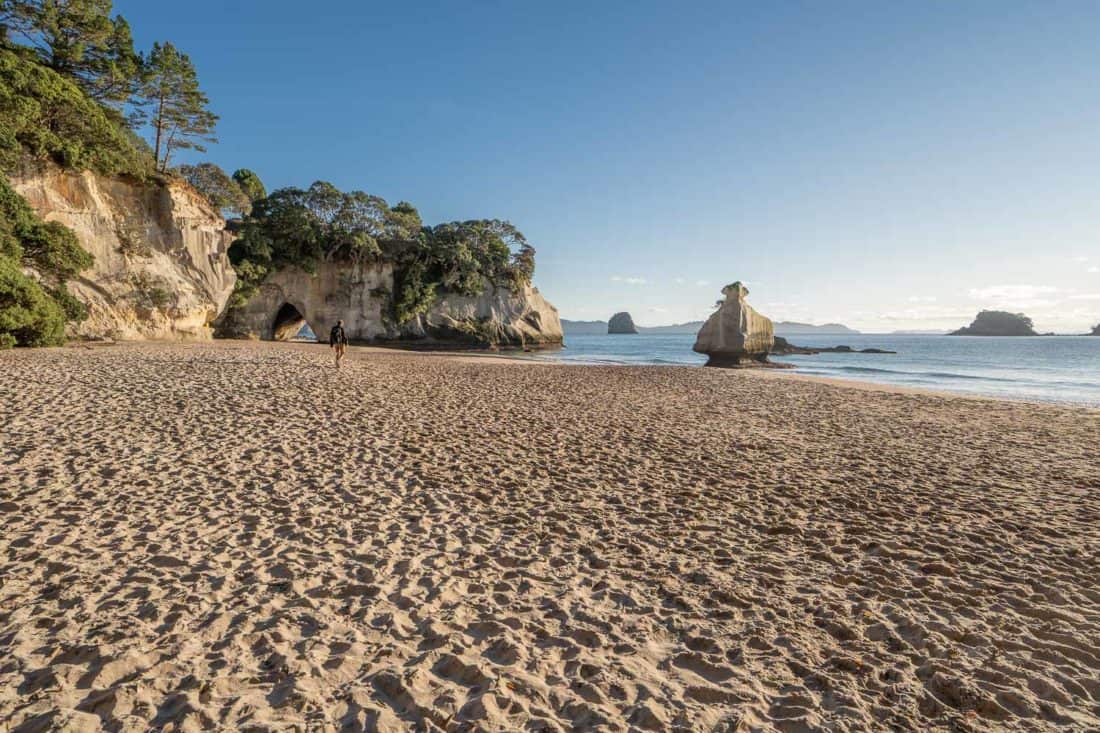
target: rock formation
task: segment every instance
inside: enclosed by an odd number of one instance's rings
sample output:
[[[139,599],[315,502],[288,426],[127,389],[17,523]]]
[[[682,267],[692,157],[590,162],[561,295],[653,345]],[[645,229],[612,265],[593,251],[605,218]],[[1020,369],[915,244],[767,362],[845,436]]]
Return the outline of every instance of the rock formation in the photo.
[[[1015,314],[1003,311],[991,311],[983,310],[976,317],[970,326],[961,328],[948,334],[954,336],[964,335],[977,336],[1036,336],[1031,319],[1022,314]]]
[[[488,284],[480,296],[441,295],[428,311],[402,324],[395,324],[390,315],[390,300],[394,285],[393,265],[387,261],[358,263],[340,262],[321,263],[313,275],[297,268],[285,268],[270,275],[260,287],[260,291],[242,307],[231,310],[218,322],[218,337],[290,340],[306,323],[323,340],[337,320],[343,320],[349,339],[358,342],[406,341],[416,345],[436,347],[449,346],[531,348],[561,345],[564,336],[557,310],[533,287],[528,286],[517,292]]]
[[[775,336],[773,346],[770,352],[773,355],[813,355],[823,353],[836,353],[853,354],[857,353],[868,354],[895,354],[898,352],[875,348],[855,349],[850,346],[842,345],[831,347],[804,347],[795,345],[789,342],[783,337]]]
[[[448,345],[457,343],[477,347],[490,347],[535,348],[562,345],[563,333],[557,309],[542,297],[537,288],[528,286],[516,293],[506,288],[487,288],[480,296],[442,295],[428,312],[402,325],[400,337],[405,340],[413,339],[425,345]]]
[[[1091,334],[1089,335],[1096,336],[1100,336],[1100,324],[1097,324],[1093,329]]]
[[[771,320],[756,312],[746,301],[749,290],[738,281],[722,289],[725,300],[720,302],[718,310],[705,322],[698,334],[693,350],[709,355],[708,366],[731,367],[758,364],[767,361],[767,357],[774,344],[774,334]]]
[[[363,342],[373,340],[393,331],[385,321],[385,300],[393,286],[393,269],[390,263],[343,263],[326,262],[320,264],[313,274],[296,267],[287,267],[272,273],[261,285],[258,293],[243,306],[230,310],[218,321],[216,335],[220,338],[253,338],[267,340],[287,340],[294,337],[307,322],[320,339],[326,339],[331,328],[338,320],[342,320],[349,339]]]
[[[615,314],[609,319],[607,333],[610,334],[637,334],[638,331],[632,319],[631,315],[627,312],[620,312]]]
[[[232,238],[225,230],[225,221],[201,195],[184,182],[145,181],[64,170],[51,164],[29,164],[9,177],[12,185],[45,220],[58,222],[73,230],[83,248],[94,256],[94,266],[69,282],[69,291],[88,306],[88,319],[70,326],[70,336],[80,338],[200,340],[212,338],[211,325],[224,307],[237,279],[226,254]]]

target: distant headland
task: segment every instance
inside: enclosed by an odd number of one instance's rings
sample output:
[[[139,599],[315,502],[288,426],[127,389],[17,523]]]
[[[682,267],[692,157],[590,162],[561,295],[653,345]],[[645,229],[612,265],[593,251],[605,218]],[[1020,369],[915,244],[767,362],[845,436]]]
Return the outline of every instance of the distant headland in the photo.
[[[788,321],[781,321],[774,324],[775,333],[785,335],[804,335],[815,334],[838,335],[857,335],[861,332],[840,324],[832,323],[818,325]],[[609,333],[609,321],[596,320],[588,321],[578,321],[562,319],[561,322],[565,335],[603,335]],[[697,334],[704,322],[699,320],[674,324],[648,327],[635,325],[636,333],[653,334]]]

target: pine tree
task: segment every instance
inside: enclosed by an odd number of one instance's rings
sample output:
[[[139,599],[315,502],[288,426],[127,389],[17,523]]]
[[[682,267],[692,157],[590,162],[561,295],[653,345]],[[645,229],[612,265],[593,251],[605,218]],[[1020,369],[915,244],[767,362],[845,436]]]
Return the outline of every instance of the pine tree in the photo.
[[[200,89],[195,69],[188,56],[167,42],[163,44],[155,43],[145,63],[145,71],[137,99],[135,122],[149,122],[153,132],[153,147],[158,170],[167,171],[173,152],[184,149],[206,152],[202,142],[217,142],[213,134],[218,117],[207,109],[209,99]]]
[[[140,57],[134,52],[130,27],[121,15],[111,18],[112,0],[0,0],[0,42],[22,40],[32,46],[42,64],[72,79],[93,99],[110,104],[122,104],[129,99],[140,72]]]

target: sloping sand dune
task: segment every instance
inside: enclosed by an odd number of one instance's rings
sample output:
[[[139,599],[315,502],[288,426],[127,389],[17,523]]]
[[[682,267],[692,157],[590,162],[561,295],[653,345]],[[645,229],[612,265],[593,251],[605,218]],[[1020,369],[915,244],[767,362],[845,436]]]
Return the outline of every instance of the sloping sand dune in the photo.
[[[209,345],[136,345],[0,353],[0,725],[15,730],[782,730],[1098,730],[1100,724],[1100,411],[863,390],[760,375],[685,368],[565,367],[354,349],[341,373],[332,370],[325,347],[224,343]]]

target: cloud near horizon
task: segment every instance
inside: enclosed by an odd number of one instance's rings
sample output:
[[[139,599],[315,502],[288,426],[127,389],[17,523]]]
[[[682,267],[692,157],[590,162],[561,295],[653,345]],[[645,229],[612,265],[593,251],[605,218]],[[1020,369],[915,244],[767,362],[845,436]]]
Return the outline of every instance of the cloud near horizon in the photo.
[[[612,282],[619,282],[634,285],[642,285],[647,284],[648,280],[642,277],[627,277],[615,275],[610,278]]]

